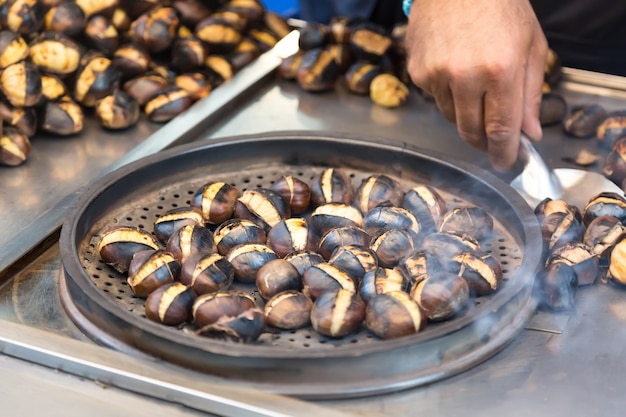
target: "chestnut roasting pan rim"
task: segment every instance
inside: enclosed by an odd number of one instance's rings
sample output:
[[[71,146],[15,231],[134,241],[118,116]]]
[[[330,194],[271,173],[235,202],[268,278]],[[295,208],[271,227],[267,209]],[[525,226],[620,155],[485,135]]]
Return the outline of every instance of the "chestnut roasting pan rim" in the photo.
[[[158,339],[173,340],[177,344],[193,350],[198,350],[228,357],[279,358],[286,356],[292,359],[303,359],[359,356],[383,350],[394,350],[442,336],[469,325],[477,318],[499,308],[523,286],[531,285],[540,262],[542,244],[540,231],[535,215],[523,199],[510,186],[480,167],[428,150],[409,145],[397,145],[380,138],[369,138],[336,132],[282,131],[206,140],[178,146],[133,162],[96,180],[77,200],[68,213],[61,231],[60,248],[66,280],[73,297],[78,290],[89,306],[75,303],[86,317],[98,317],[105,326],[129,325],[131,333],[144,332]],[[98,290],[85,272],[78,255],[79,247],[90,227],[98,220],[93,208],[108,204],[100,196],[108,190],[112,190],[129,177],[142,177],[150,181],[149,173],[159,172],[158,167],[173,163],[172,159],[191,157],[221,150],[236,153],[244,147],[252,147],[262,153],[263,145],[276,141],[284,149],[300,143],[318,149],[324,147],[347,146],[375,151],[379,149],[420,158],[435,164],[462,177],[467,177],[499,195],[509,204],[513,212],[507,213],[521,223],[521,237],[524,243],[524,256],[518,272],[526,276],[510,282],[499,291],[500,296],[494,298],[493,303],[486,303],[476,306],[472,316],[466,315],[447,323],[443,323],[426,333],[364,345],[349,351],[287,350],[273,346],[263,346],[238,344],[236,349],[230,344],[179,332],[135,315],[121,308],[111,299]],[[288,160],[288,164],[306,163],[307,155],[298,155],[296,161]],[[387,168],[394,164],[379,161]]]

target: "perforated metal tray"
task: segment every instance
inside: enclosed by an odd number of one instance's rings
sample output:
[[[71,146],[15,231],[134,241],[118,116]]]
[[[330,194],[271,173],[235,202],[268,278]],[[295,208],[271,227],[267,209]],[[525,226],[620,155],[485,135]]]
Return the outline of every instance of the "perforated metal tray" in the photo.
[[[421,150],[389,145],[383,141],[330,133],[283,132],[272,134],[237,137],[179,147],[126,166],[94,183],[79,200],[66,219],[60,240],[64,271],[61,295],[67,312],[80,327],[98,341],[116,348],[127,346],[182,366],[240,381],[271,391],[308,398],[330,398],[359,396],[392,391],[426,383],[458,373],[486,359],[515,337],[533,312],[535,305],[531,295],[533,279],[540,262],[541,236],[533,213],[520,197],[507,185],[480,168],[458,161],[451,161]],[[463,314],[444,323],[429,323],[424,331],[416,335],[388,341],[379,340],[365,330],[341,339],[331,339],[319,335],[310,328],[293,331],[267,330],[257,343],[248,345],[197,337],[190,326],[175,328],[160,325],[145,318],[143,300],[132,295],[124,278],[101,262],[95,249],[101,232],[113,224],[136,225],[152,232],[152,223],[163,212],[175,207],[189,205],[190,198],[201,185],[211,180],[227,181],[241,190],[257,187],[268,187],[283,174],[297,175],[307,182],[325,166],[340,167],[348,172],[357,186],[368,174],[381,173],[396,177],[407,190],[417,182],[433,185],[441,192],[450,207],[471,204],[484,206],[495,219],[495,235],[481,247],[498,258],[503,267],[504,283],[499,291],[489,296],[477,298]],[[253,288],[240,284],[241,288],[256,294]],[[261,307],[262,299],[255,297]]]

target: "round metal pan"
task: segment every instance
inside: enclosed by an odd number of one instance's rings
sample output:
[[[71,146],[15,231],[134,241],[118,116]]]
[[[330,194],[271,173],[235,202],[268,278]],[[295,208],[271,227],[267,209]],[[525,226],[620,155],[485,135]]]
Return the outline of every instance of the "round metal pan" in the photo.
[[[80,328],[99,342],[115,348],[125,345],[180,366],[245,383],[269,391],[306,398],[347,398],[389,392],[427,383],[456,374],[484,361],[511,341],[523,328],[536,307],[531,292],[535,274],[540,266],[542,244],[540,230],[532,210],[510,186],[476,166],[412,147],[393,145],[379,139],[356,137],[341,133],[280,132],[192,143],[136,161],[96,181],[78,200],[65,219],[60,240],[63,268],[61,297],[68,313]],[[462,314],[444,323],[429,323],[420,334],[391,340],[379,340],[366,330],[337,340],[318,335],[310,328],[293,331],[267,330],[255,344],[245,344],[205,338],[193,334],[191,326],[167,327],[148,320],[144,315],[143,300],[133,296],[124,277],[102,263],[95,249],[101,232],[114,224],[135,225],[151,231],[154,218],[175,206],[188,205],[192,194],[204,183],[218,179],[232,183],[242,190],[254,187],[268,187],[283,174],[296,175],[307,181],[324,167],[341,167],[351,175],[356,185],[364,178],[377,172],[397,178],[406,190],[416,183],[432,184],[442,193],[449,207],[471,204],[485,207],[496,221],[494,237],[480,247],[499,258],[504,272],[504,283],[495,294],[477,298]]]

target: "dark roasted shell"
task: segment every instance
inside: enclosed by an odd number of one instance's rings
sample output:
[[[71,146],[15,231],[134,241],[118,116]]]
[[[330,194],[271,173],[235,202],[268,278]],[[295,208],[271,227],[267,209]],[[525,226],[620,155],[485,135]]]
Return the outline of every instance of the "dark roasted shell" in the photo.
[[[322,256],[317,253],[312,251],[305,250],[303,251],[293,252],[285,257],[284,259],[290,262],[298,271],[301,276],[303,275],[306,270],[312,266],[322,263],[325,263],[326,261]]]
[[[0,8],[0,23],[3,28],[8,29],[14,32],[26,35],[35,33],[43,26],[46,9],[41,1],[37,0],[12,0],[3,2],[3,4]]]
[[[380,173],[379,175],[372,175],[362,181],[356,191],[354,201],[354,205],[364,214],[373,208],[383,203],[390,205],[399,206],[402,200],[404,194],[398,181]]]
[[[563,244],[571,242],[578,242],[582,240],[584,229],[582,224],[572,212],[564,213],[555,212],[545,217],[541,225],[541,229],[544,242],[546,249],[550,251]]]
[[[127,283],[136,296],[145,298],[156,289],[162,286],[173,282],[178,279],[180,272],[180,263],[176,260],[172,254],[162,250],[156,250],[150,249],[135,253],[129,266]]]
[[[279,77],[285,80],[295,80],[298,68],[305,53],[299,52],[284,59],[279,66],[277,70],[277,73]]]
[[[175,85],[172,85],[160,91],[146,102],[144,109],[147,116],[154,122],[166,122],[172,119],[190,107],[194,101],[188,92],[181,88]]]
[[[65,1],[57,6],[50,8],[46,14],[44,22],[46,31],[50,31],[63,34],[70,37],[79,35],[85,27],[86,23],[85,13],[75,2]]]
[[[217,53],[223,53],[232,51],[242,39],[242,34],[235,26],[225,19],[217,18],[210,16],[197,24],[195,33],[197,37],[208,45],[211,50]]]
[[[370,85],[373,79],[381,73],[381,70],[379,66],[366,61],[357,61],[348,68],[345,74],[345,82],[347,89],[356,94],[368,95],[370,91]]]
[[[378,267],[366,273],[360,283],[359,288],[359,293],[364,301],[367,303],[374,297],[379,294],[398,291],[406,291],[409,281],[402,269],[397,267],[391,268]]]
[[[175,38],[179,24],[179,20],[177,12],[174,8],[168,7],[161,7],[150,10],[133,21],[130,28],[129,33],[132,39],[139,44],[143,46],[149,51],[153,53],[162,52],[172,45]]]
[[[150,56],[144,48],[134,44],[127,44],[119,47],[113,54],[112,61],[112,65],[120,71],[123,79],[127,80],[148,71],[151,60]]]
[[[437,256],[424,250],[419,250],[412,253],[400,261],[398,266],[404,270],[409,280],[414,284],[421,281],[429,276],[434,274],[439,271],[442,271],[444,268],[441,262]]]
[[[457,266],[454,271],[468,282],[470,289],[477,295],[487,295],[497,290],[502,282],[503,276],[500,263],[490,254],[485,252],[465,252],[455,256],[450,264]]]
[[[94,56],[78,71],[74,91],[74,99],[79,103],[87,107],[93,107],[98,100],[109,95],[117,88],[119,81],[119,73],[112,65],[110,59],[102,56]]]
[[[2,30],[0,33],[0,69],[4,69],[8,66],[26,59],[29,55],[29,47],[25,40],[17,33],[7,30]]]
[[[83,33],[89,44],[94,48],[108,55],[113,53],[120,46],[122,39],[117,29],[113,24],[110,19],[100,15],[96,15],[89,19]]]
[[[409,229],[389,229],[381,232],[371,239],[370,247],[376,255],[379,265],[385,267],[394,267],[404,258],[410,254],[416,249],[420,239],[416,234]]]
[[[166,89],[170,84],[168,80],[160,74],[153,72],[144,73],[125,82],[123,86],[124,91],[126,92],[136,99],[140,106],[144,105],[153,97],[160,92]]]
[[[297,215],[302,213],[308,209],[311,199],[311,194],[309,186],[301,180],[292,176],[283,176],[272,185],[271,189],[281,196],[290,207],[291,215]]]
[[[441,222],[442,217],[447,211],[447,209],[445,201],[434,187],[427,185],[421,184],[413,187],[405,193],[401,206],[413,214],[417,219],[425,232],[433,232],[437,230]]]
[[[174,232],[167,241],[166,249],[170,252],[182,263],[190,256],[199,255],[210,255],[217,251],[214,241],[213,234],[210,230],[203,226],[195,224],[190,224],[181,227]]]
[[[574,303],[574,300],[578,285],[576,274],[572,267],[564,263],[550,263],[546,269],[540,272],[537,279],[538,283],[538,297],[541,306],[554,311],[565,311],[571,309]]]
[[[367,306],[365,323],[368,329],[377,336],[383,339],[390,339],[400,337],[417,333],[423,329],[426,323],[426,316],[418,305],[409,295],[404,292],[392,292],[378,295],[370,300]]]
[[[266,233],[264,228],[251,221],[243,219],[235,218],[222,223],[214,232],[214,238],[219,254],[226,255],[233,248],[241,244],[250,243],[266,243]]]
[[[289,218],[281,221],[271,228],[267,235],[267,245],[274,250],[279,257],[283,257],[292,252],[304,250],[314,250],[317,246],[318,240],[318,236],[313,232],[304,218]]]
[[[293,330],[307,326],[310,322],[310,314],[313,304],[311,299],[299,291],[290,290],[279,293],[269,299],[265,305],[264,313],[268,324],[275,327],[286,330]]]
[[[36,105],[40,100],[42,88],[41,77],[39,73],[33,64],[22,61],[5,67],[0,76],[0,89],[10,104],[16,107],[30,107]]]
[[[306,52],[303,57],[296,73],[296,79],[300,87],[306,91],[313,92],[319,92],[331,90],[334,86],[340,74],[340,69],[333,54],[328,49],[313,49]]]
[[[126,273],[131,262],[133,255],[137,252],[150,249],[157,250],[159,247],[157,240],[149,233],[144,230],[137,227],[121,226],[115,226],[101,233],[97,248],[99,254],[103,262],[122,273]]]
[[[230,219],[233,215],[237,201],[240,195],[239,189],[229,184],[219,181],[213,181],[205,184],[196,191],[191,202],[191,206],[198,208],[201,212],[205,222],[209,224],[220,224]]]
[[[442,218],[441,224],[439,228],[439,232],[451,232],[470,235],[480,241],[490,238],[493,233],[494,221],[490,214],[482,207],[473,206],[471,207],[459,207],[447,212]]]
[[[358,245],[366,247],[370,245],[371,237],[364,230],[354,226],[345,226],[328,230],[321,238],[319,242],[318,253],[325,259],[329,260],[335,251],[340,247],[350,245]]]
[[[290,209],[286,202],[275,192],[269,189],[263,188],[257,188],[255,189],[245,190],[239,198],[236,205],[235,212],[235,216],[253,221],[263,227],[268,231],[282,220],[290,217]]]
[[[84,124],[84,114],[80,105],[68,97],[64,97],[56,101],[49,101],[45,104],[44,115],[41,126],[44,131],[65,136],[79,133],[83,130]]]
[[[9,104],[4,102],[0,102],[0,116],[4,124],[6,125],[15,127],[20,132],[28,137],[32,137],[36,132],[38,125],[37,110],[35,107],[19,108],[14,107]],[[21,143],[20,139],[17,140]],[[10,137],[12,135],[6,135]]]
[[[191,73],[183,73],[175,77],[174,84],[186,91],[194,101],[204,98],[211,93],[212,87],[206,75],[200,72],[193,72]]]
[[[351,179],[345,171],[335,168],[326,168],[314,177],[311,183],[310,192],[313,205],[318,206],[329,203],[338,203],[351,204],[354,197],[354,188]]]
[[[190,71],[202,66],[208,54],[208,50],[206,44],[201,40],[193,36],[176,40],[171,51],[171,63],[173,67],[182,72]]]
[[[583,210],[583,224],[588,225],[597,217],[608,215],[618,218],[623,224],[626,222],[626,198],[622,195],[612,192],[602,192],[589,200]]]
[[[578,285],[590,285],[596,282],[600,274],[599,262],[598,257],[593,254],[588,246],[582,243],[579,242],[575,243],[567,243],[555,249],[546,260],[546,267],[553,263],[563,262],[572,267],[576,273]]]
[[[363,227],[366,232],[372,236],[377,235],[387,230],[394,229],[408,229],[418,235],[421,231],[421,225],[416,217],[412,213],[405,209],[394,206],[377,206],[368,211],[364,217],[363,223]]]
[[[626,136],[626,116],[609,116],[598,126],[596,135],[600,144],[610,149],[619,138]]]
[[[125,129],[135,125],[139,119],[140,111],[139,105],[133,97],[121,90],[116,90],[114,93],[97,101],[95,105],[95,116],[105,128],[113,130]]]
[[[563,123],[563,127],[565,132],[573,136],[582,138],[589,137],[596,134],[598,127],[607,116],[606,110],[600,104],[588,104],[574,107]]]
[[[23,164],[27,159],[30,153],[31,144],[27,136],[14,128],[4,127],[0,140],[0,165],[13,166],[17,166]]]
[[[256,286],[260,295],[264,300],[268,300],[277,294],[289,290],[301,290],[303,285],[301,277],[297,270],[289,261],[282,259],[273,259],[264,264],[258,271],[256,277]]]
[[[583,242],[586,246],[590,248],[592,254],[602,259],[608,259],[608,258],[613,247],[626,236],[626,229],[618,219],[612,216],[601,216],[595,218],[587,227],[584,233]]]
[[[424,238],[421,245],[421,249],[433,254],[439,258],[439,260],[445,263],[461,252],[474,251],[480,250],[480,246],[477,240],[468,235],[462,235],[451,233],[442,232],[440,233],[432,233]]]
[[[260,268],[273,259],[278,259],[277,255],[272,249],[265,245],[261,244],[243,244],[233,248],[225,257],[233,266],[235,270],[235,277],[238,281],[243,282],[252,283],[256,281],[256,275]]]
[[[560,94],[554,93],[544,93],[542,96],[539,114],[539,121],[542,126],[548,126],[561,123],[567,114],[567,104],[564,98]]]
[[[431,320],[436,321],[447,320],[457,314],[467,306],[469,299],[469,287],[467,281],[458,275],[445,271],[441,271],[436,273],[425,279],[415,284],[411,289],[410,295],[424,311],[426,316]]]
[[[357,283],[359,282],[366,273],[375,269],[378,265],[378,261],[373,251],[366,246],[350,244],[338,247],[333,253],[328,262],[330,264],[338,267],[343,270]]]
[[[350,45],[354,54],[357,58],[366,60],[372,62],[379,62],[392,46],[392,40],[386,30],[381,26],[371,23],[364,23],[352,29],[350,41]]]
[[[212,293],[202,295],[196,298],[193,304],[192,313],[194,320],[194,324],[198,327],[202,327],[217,322],[222,316],[231,317],[239,315],[245,311],[257,307],[253,297],[247,293],[235,290],[229,291],[223,291]]]
[[[229,340],[235,342],[240,342],[249,343],[258,339],[265,327],[265,318],[263,312],[257,308],[253,308],[245,311],[236,316],[224,316],[214,323],[201,328],[195,333],[201,336],[222,340]]]
[[[192,316],[191,311],[195,296],[191,288],[179,282],[167,284],[158,288],[149,295],[146,301],[145,308],[146,317],[154,321],[167,325],[176,326],[184,323],[190,320]]]
[[[212,293],[228,289],[234,280],[234,267],[224,257],[215,253],[208,255],[198,255],[189,257],[183,262],[179,280],[186,285],[190,286],[197,295]]]
[[[311,323],[313,328],[320,334],[331,337],[343,337],[358,330],[365,319],[365,315],[366,305],[357,293],[344,289],[323,294],[316,300],[311,311]]]
[[[352,292],[356,292],[356,287],[354,282],[346,272],[333,265],[326,263],[322,263],[309,267],[302,276],[303,289],[303,293],[314,300],[321,296],[324,292],[335,292],[340,289],[345,289]]]
[[[44,32],[30,43],[30,56],[31,60],[36,67],[43,72],[61,75],[71,74],[77,70],[80,64],[81,48],[77,43],[67,36],[58,33],[50,32]]]
[[[204,226],[204,221],[202,215],[199,210],[191,207],[177,207],[166,212],[158,217],[154,223],[154,231],[157,238],[163,242],[167,242],[172,235],[182,227],[188,225],[193,225]]]
[[[352,206],[342,203],[327,203],[316,208],[312,213],[310,217],[311,224],[318,233],[318,234],[323,235],[328,231],[335,228],[350,226],[355,227],[362,227],[363,221],[363,217],[359,210]]]

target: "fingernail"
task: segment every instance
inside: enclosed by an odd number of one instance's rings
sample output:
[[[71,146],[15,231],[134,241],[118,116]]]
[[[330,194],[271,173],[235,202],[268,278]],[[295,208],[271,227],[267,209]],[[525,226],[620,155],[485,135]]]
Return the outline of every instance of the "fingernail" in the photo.
[[[526,132],[531,139],[536,142],[541,141],[543,134],[541,125],[538,119],[535,119],[532,125],[532,132]]]

